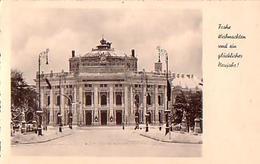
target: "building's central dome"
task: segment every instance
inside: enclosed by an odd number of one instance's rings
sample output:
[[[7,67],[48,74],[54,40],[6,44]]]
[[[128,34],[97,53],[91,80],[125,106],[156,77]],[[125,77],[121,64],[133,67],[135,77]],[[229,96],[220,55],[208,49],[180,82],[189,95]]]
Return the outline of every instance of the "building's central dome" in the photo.
[[[70,60],[70,71],[75,72],[99,73],[115,73],[129,71],[137,71],[137,58],[135,57],[135,53],[133,49],[132,51],[132,55],[130,56],[122,52],[116,51],[112,48],[111,47],[112,42],[109,42],[102,38],[99,45],[98,45],[89,52],[87,53],[83,56],[75,57],[75,53]]]

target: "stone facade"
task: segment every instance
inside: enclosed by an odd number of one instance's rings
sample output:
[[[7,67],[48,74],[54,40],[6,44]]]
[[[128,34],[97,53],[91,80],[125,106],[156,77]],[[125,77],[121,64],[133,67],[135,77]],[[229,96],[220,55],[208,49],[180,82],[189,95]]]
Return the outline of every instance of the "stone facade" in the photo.
[[[57,114],[61,111],[63,125],[68,125],[68,113],[72,111],[73,117],[73,124],[81,126],[104,125],[135,124],[135,115],[138,110],[139,120],[140,124],[145,122],[145,114],[148,113],[148,119],[150,124],[157,124],[163,121],[167,98],[166,75],[161,70],[161,65],[157,63],[155,72],[138,71],[137,66],[137,60],[134,49],[131,51],[131,55],[121,54],[117,52],[111,47],[111,43],[103,39],[97,47],[83,56],[77,56],[74,50],[72,56],[69,60],[69,71],[56,73],[51,72],[41,75],[41,94],[42,108],[48,111],[45,115],[47,118],[47,124],[52,125],[57,125]],[[46,79],[50,82],[52,88],[49,88]],[[36,80],[37,86],[40,81]],[[70,104],[69,99],[72,103]]]

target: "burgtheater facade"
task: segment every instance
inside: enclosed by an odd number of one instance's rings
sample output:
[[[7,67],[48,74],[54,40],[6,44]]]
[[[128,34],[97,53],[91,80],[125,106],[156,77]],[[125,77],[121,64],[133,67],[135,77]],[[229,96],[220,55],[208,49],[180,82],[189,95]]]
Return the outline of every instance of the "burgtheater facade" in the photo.
[[[41,107],[45,114],[46,123],[54,126],[58,124],[58,113],[60,112],[62,116],[62,121],[63,125],[67,125],[69,121],[69,113],[72,112],[72,124],[81,126],[100,125],[119,125],[123,123],[126,125],[135,124],[135,116],[139,116],[138,118],[140,123],[145,123],[146,116],[149,123],[153,124],[157,124],[163,121],[164,117],[164,111],[166,108],[167,93],[166,82],[166,74],[162,72],[162,63],[159,61],[155,63],[155,70],[152,72],[138,71],[137,66],[137,58],[134,50],[132,50],[130,55],[120,53],[111,47],[111,43],[102,38],[99,45],[83,56],[76,55],[75,51],[72,51],[72,55],[69,61],[69,72],[62,71],[58,73],[51,72],[41,75]],[[48,87],[47,78],[51,87]],[[40,85],[37,79],[35,84]]]

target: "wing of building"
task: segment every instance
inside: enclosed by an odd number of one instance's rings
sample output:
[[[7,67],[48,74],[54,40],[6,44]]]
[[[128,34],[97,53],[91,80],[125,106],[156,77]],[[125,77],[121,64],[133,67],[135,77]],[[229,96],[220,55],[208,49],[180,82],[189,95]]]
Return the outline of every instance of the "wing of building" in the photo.
[[[45,110],[46,124],[53,125],[58,125],[58,113],[62,113],[62,121],[65,126],[69,121],[69,113],[72,112],[72,121],[74,125],[84,126],[91,125],[108,125],[135,124],[135,117],[137,114],[140,123],[144,122],[147,115],[149,123],[156,124],[163,121],[164,111],[166,108],[167,93],[166,80],[166,74],[162,72],[162,63],[159,61],[155,63],[155,71],[151,72],[142,71],[138,71],[137,64],[137,58],[134,50],[132,50],[130,55],[118,52],[113,48],[111,43],[102,38],[99,44],[89,52],[82,56],[77,55],[75,51],[72,51],[72,55],[69,61],[69,72],[49,73],[41,75],[41,108]],[[51,88],[47,85],[46,78],[51,85]],[[39,79],[35,82],[39,87]],[[171,81],[174,77],[170,75]],[[40,75],[37,73],[37,79]]]

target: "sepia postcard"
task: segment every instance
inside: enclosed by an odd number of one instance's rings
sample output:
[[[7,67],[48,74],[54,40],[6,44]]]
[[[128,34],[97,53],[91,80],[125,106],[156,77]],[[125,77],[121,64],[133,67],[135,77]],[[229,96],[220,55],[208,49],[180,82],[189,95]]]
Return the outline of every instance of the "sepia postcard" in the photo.
[[[1,74],[0,89],[0,163],[24,164],[41,163],[144,163],[239,163],[259,163],[258,153],[260,144],[259,94],[260,88],[259,55],[260,29],[259,25],[260,1],[129,1],[125,0],[111,1],[40,1],[14,1],[0,1],[0,68]]]

